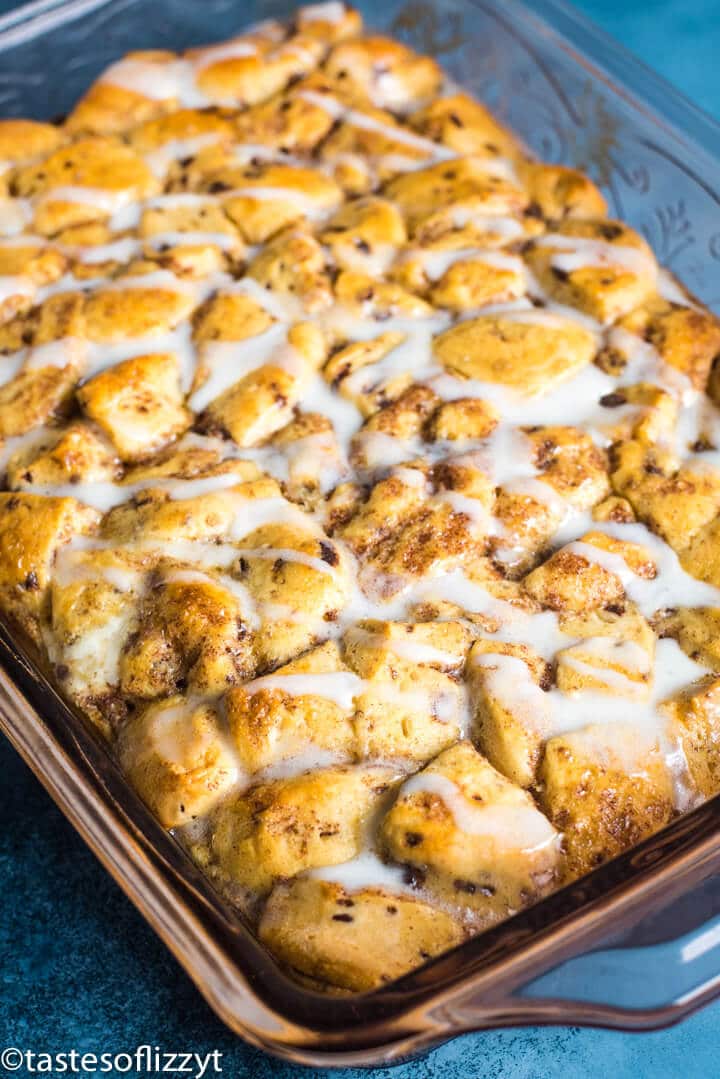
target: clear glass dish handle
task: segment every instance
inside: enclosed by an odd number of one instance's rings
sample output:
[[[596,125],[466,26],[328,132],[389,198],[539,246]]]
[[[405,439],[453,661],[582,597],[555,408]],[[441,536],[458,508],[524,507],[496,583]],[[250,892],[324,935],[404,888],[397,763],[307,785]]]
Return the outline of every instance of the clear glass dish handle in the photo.
[[[650,1029],[678,1021],[716,995],[720,978],[720,876],[716,875],[653,913],[640,918],[632,927],[586,951],[580,946],[577,953],[540,975],[519,976],[511,993],[501,993],[493,1004],[493,1025],[503,1025],[503,1012],[512,1017],[512,1025],[541,1023],[594,1025],[629,1029]],[[489,1025],[487,989],[456,997],[449,1008],[453,1023],[467,1030]]]
[[[669,1007],[689,1004],[720,979],[720,913],[702,926],[675,939],[656,944],[612,948],[595,951],[571,959],[529,983],[518,994],[530,1000],[560,999],[591,1004],[612,1004],[614,1008],[631,1011],[665,1010]]]

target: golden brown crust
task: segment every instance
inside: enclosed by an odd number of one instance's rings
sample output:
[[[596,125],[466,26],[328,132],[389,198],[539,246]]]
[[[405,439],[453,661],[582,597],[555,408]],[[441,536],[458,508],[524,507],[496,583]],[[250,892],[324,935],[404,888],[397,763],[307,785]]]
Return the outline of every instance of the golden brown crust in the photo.
[[[259,927],[260,937],[288,966],[320,981],[358,992],[367,991],[395,979],[430,958],[462,942],[466,935],[461,924],[449,914],[414,897],[381,890],[347,891],[340,885],[325,881],[300,878],[289,884],[278,884],[266,904]]]
[[[641,732],[616,724],[607,731],[593,727],[552,739],[547,745],[541,771],[542,790],[541,803],[555,825],[564,835],[568,876],[574,877],[586,872],[657,831],[673,817],[673,795],[671,778],[663,760],[659,746]]]
[[[397,800],[383,822],[381,836],[391,856],[420,869],[429,892],[436,891],[450,903],[467,905],[484,924],[535,901],[552,888],[561,868],[559,837],[527,794],[494,769],[468,742],[460,742],[440,755],[401,790]]]
[[[52,573],[52,562],[58,548],[69,541],[73,535],[90,533],[96,526],[99,514],[71,498],[47,498],[33,494],[0,492],[0,593],[3,609],[35,638],[39,635],[40,620],[47,597]]]
[[[358,766],[322,769],[287,779],[261,784],[223,805],[214,815],[210,823],[210,855],[222,874],[228,876],[233,883],[260,895],[266,894],[277,878],[289,878],[309,869],[343,863],[358,855],[363,845],[363,831],[369,817],[396,779],[396,774],[385,768]]]

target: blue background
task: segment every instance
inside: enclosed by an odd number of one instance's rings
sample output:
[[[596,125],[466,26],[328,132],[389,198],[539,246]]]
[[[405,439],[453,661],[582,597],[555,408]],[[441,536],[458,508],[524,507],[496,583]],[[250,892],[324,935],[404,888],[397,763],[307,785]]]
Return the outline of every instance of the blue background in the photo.
[[[0,1045],[44,1051],[120,1052],[148,1042],[170,1051],[223,1052],[223,1074],[238,1079],[300,1079],[312,1072],[277,1063],[234,1038],[215,1018],[183,972],[94,859],[8,744],[0,737]],[[526,1029],[468,1036],[438,1050],[420,1062],[387,1071],[334,1073],[343,1077],[392,1075],[394,1079],[528,1079],[532,1077],[576,1079],[601,1071],[611,1077],[696,1077],[717,1075],[720,1002],[672,1030],[643,1036],[574,1029]],[[579,7],[716,117],[720,117],[720,6],[716,0],[580,0]],[[0,11],[15,6],[0,0]]]

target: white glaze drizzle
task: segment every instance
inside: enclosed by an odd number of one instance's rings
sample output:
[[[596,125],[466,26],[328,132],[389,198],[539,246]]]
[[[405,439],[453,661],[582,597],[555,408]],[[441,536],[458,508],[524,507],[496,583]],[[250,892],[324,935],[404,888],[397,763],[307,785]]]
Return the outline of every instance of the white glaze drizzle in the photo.
[[[343,711],[347,712],[353,709],[355,700],[362,691],[363,680],[351,671],[335,671],[329,672],[304,674],[298,673],[275,674],[262,677],[245,684],[244,690],[252,695],[262,690],[275,690],[293,696],[316,696],[330,701]]]
[[[437,771],[426,770],[416,774],[402,786],[400,797],[405,799],[419,793],[430,793],[440,798],[451,813],[456,828],[467,835],[482,837],[499,850],[515,849],[529,854],[559,843],[559,836],[547,819],[533,806],[528,796],[527,803],[522,802],[479,806],[469,801],[454,781]]]

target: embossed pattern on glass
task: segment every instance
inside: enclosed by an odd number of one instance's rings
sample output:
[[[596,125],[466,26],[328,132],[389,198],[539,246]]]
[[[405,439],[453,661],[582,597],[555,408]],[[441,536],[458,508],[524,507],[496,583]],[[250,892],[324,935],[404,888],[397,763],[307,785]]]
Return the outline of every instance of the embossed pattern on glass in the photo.
[[[573,54],[561,51],[551,31],[539,32],[527,16],[528,7],[514,0],[467,3],[460,0],[369,1],[360,5],[367,23],[397,36],[420,51],[437,57],[451,76],[483,100],[543,159],[574,165],[588,172],[607,194],[612,212],[643,232],[660,260],[708,305],[720,311],[720,199],[716,162],[688,137],[658,124],[656,117],[638,110],[614,84],[606,85]],[[253,20],[286,15],[290,6],[282,0],[255,0],[240,7],[231,0],[207,0],[200,6],[177,0],[142,6],[138,0],[73,0],[54,14],[80,12],[62,27],[63,77],[58,86],[55,38],[44,34],[4,50],[0,87],[0,113],[48,118],[68,109],[99,71],[127,50],[138,47],[175,48],[225,37]],[[550,11],[562,5],[546,2],[533,5]]]

